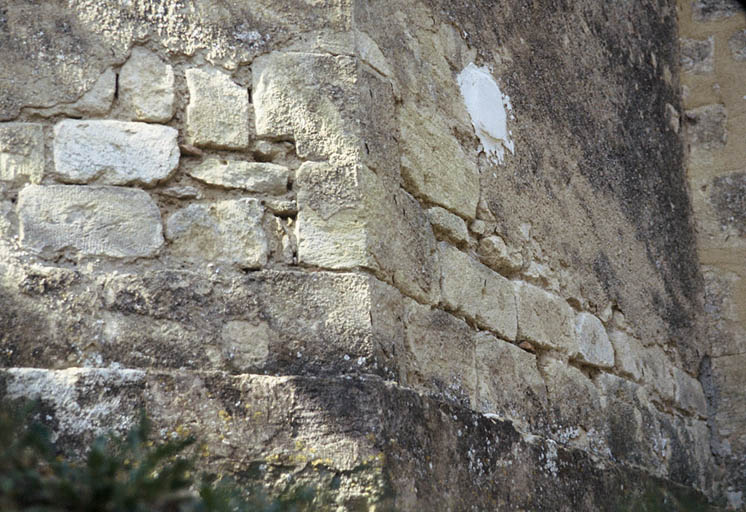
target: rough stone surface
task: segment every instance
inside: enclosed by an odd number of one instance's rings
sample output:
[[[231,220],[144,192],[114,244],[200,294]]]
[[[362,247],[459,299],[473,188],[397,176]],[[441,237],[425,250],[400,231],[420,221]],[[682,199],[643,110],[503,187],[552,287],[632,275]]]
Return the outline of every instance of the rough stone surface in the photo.
[[[636,381],[640,381],[642,377],[642,359],[644,352],[642,344],[633,337],[622,331],[615,330],[609,334],[609,338],[614,350],[615,356],[615,363],[620,374],[631,378]]]
[[[714,179],[710,191],[710,202],[715,210],[715,214],[720,223],[722,229],[735,231],[739,237],[746,237],[746,172],[738,172],[722,176],[720,176]]]
[[[589,313],[581,312],[575,317],[575,331],[578,349],[576,359],[590,365],[602,368],[610,368],[614,366],[614,351],[604,326],[597,317]]]
[[[43,126],[39,124],[25,123],[0,123],[0,181],[13,181],[26,180],[36,184],[40,183],[44,173],[45,159]]]
[[[268,249],[267,239],[262,226],[263,207],[257,199],[239,199],[200,204],[192,204],[173,213],[166,221],[166,236],[171,243],[172,250],[176,254],[190,259],[208,262],[231,263],[246,268],[259,268],[266,264]]]
[[[30,108],[29,111],[45,117],[49,117],[62,114],[69,116],[83,117],[86,116],[103,116],[109,112],[113,103],[117,86],[117,75],[111,68],[107,68],[95,81],[90,88],[78,100],[71,103],[63,103],[45,108]]]
[[[443,241],[439,246],[440,259],[442,268],[442,277],[441,284],[443,301],[447,307],[464,315],[476,322],[480,326],[494,332],[504,339],[512,340],[516,339],[516,300],[512,284],[506,279]]]
[[[708,105],[685,111],[685,117],[689,126],[688,133],[690,145],[694,148],[707,150],[711,151],[723,147],[727,141],[727,130],[726,126],[727,118],[727,113],[725,107],[719,104]]]
[[[477,408],[480,412],[497,415],[527,426],[535,430],[546,421],[545,411],[548,406],[545,382],[539,372],[536,356],[525,351],[512,344],[496,338],[481,331],[476,337]]]
[[[479,244],[478,251],[481,261],[486,265],[498,272],[504,275],[513,275],[523,267],[523,256],[519,251],[509,250],[502,238],[493,234],[482,239]]]
[[[55,172],[61,181],[73,183],[94,183],[112,185],[125,185],[129,184],[152,185],[169,177],[178,165],[180,155],[177,143],[178,132],[174,128],[150,124],[107,120],[103,121],[63,120],[55,125],[54,134],[54,150]]]
[[[697,380],[678,368],[674,367],[673,372],[675,400],[679,405],[682,408],[703,418],[707,418],[707,402],[701,384]]]
[[[674,380],[672,374],[672,366],[664,351],[659,346],[655,346],[646,348],[642,359],[643,381],[650,386],[659,395],[662,400],[670,402],[674,400]]]
[[[705,22],[721,20],[732,16],[743,9],[742,5],[736,0],[695,0],[693,3],[693,17],[695,21]]]
[[[166,122],[173,117],[175,96],[174,85],[175,78],[172,66],[165,63],[155,54],[144,48],[137,47],[132,49],[130,57],[121,69],[119,76],[119,98],[126,115],[131,119],[139,121]]]
[[[515,283],[515,288],[518,317],[518,339],[535,343],[542,347],[562,350],[572,356],[578,353],[578,345],[575,337],[574,312],[567,302],[559,297],[531,284],[519,281]]]
[[[189,172],[190,176],[206,183],[227,188],[235,188],[258,193],[280,195],[287,192],[290,170],[286,167],[276,164],[261,162],[247,162],[245,161],[208,159]]]
[[[698,74],[703,74],[712,73],[714,69],[714,37],[710,37],[704,40],[686,39],[681,39],[681,65],[683,71]]]
[[[249,102],[248,91],[231,80],[230,76],[213,68],[191,69],[186,71],[186,78],[189,91],[189,103],[186,110],[186,127],[187,141],[197,146],[230,149],[247,149],[249,142]]]
[[[728,45],[732,56],[734,60],[739,61],[746,61],[746,29],[735,32],[728,40]]]
[[[18,202],[18,215],[20,222],[20,240],[24,247],[48,255],[63,251],[75,251],[88,256],[106,256],[123,258],[146,257],[155,255],[163,243],[161,219],[159,210],[148,194],[140,190],[112,187],[67,186],[63,185],[43,186],[31,185],[20,190]]]
[[[436,235],[441,238],[449,241],[457,245],[466,243],[469,238],[469,233],[465,221],[459,217],[440,207],[429,208],[426,213]]]

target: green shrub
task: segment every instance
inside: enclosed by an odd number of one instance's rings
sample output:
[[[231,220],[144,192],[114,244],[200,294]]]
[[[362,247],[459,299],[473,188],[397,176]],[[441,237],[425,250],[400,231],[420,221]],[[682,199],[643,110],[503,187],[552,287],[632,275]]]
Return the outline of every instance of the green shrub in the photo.
[[[189,453],[196,440],[192,437],[157,443],[149,441],[150,423],[143,413],[137,425],[124,436],[110,435],[95,439],[83,460],[69,460],[58,456],[49,429],[39,422],[31,420],[36,404],[24,404],[14,407],[4,403],[0,413],[0,511],[9,512],[225,512],[231,511],[292,512],[306,509],[313,499],[313,493],[304,488],[283,499],[271,501],[266,499],[261,489],[241,490],[229,481],[202,474],[195,479],[195,457]]]

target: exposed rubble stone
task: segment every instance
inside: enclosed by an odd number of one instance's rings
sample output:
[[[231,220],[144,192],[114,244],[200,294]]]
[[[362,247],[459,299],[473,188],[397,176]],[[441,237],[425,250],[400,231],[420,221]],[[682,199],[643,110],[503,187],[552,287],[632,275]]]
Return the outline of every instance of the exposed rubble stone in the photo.
[[[427,210],[427,217],[431,224],[436,235],[457,245],[466,243],[469,237],[468,229],[464,220],[444,209],[439,207],[434,207]]]
[[[43,128],[41,124],[25,123],[0,123],[0,181],[29,181],[33,183],[40,183],[44,173],[45,157]]]
[[[209,184],[229,188],[235,188],[252,192],[279,195],[287,192],[290,170],[286,167],[276,164],[261,162],[251,162],[232,160],[228,161],[215,159],[208,159],[188,172],[192,177]]]
[[[126,115],[131,119],[139,121],[160,122],[168,122],[173,116],[175,99],[174,84],[175,79],[172,66],[164,62],[155,54],[141,47],[134,47],[131,56],[121,69],[119,76],[119,99],[122,104]]]
[[[590,313],[582,312],[575,317],[575,331],[578,348],[576,359],[585,363],[602,368],[610,368],[614,366],[614,351],[604,327],[600,320]]]
[[[703,74],[712,73],[714,69],[714,37],[710,36],[709,38],[704,40],[686,39],[681,39],[681,65],[683,71],[698,74]]]
[[[575,336],[574,311],[565,300],[538,287],[518,280],[515,284],[518,318],[518,339],[532,342],[542,347],[561,350],[574,357],[578,352],[578,346]]]

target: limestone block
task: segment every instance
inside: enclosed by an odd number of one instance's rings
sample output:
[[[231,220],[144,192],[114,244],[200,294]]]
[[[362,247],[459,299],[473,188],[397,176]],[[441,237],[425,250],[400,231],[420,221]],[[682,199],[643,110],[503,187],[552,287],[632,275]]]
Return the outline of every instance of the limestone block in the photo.
[[[409,386],[424,388],[428,391],[440,393],[449,399],[473,406],[476,395],[475,342],[472,329],[463,321],[444,311],[421,305],[410,299],[405,300],[404,324],[406,331],[406,345],[411,361],[406,370],[407,377],[406,381]]]
[[[545,383],[538,369],[536,357],[512,344],[496,338],[484,332],[478,332],[476,336],[476,364],[478,397],[477,408],[480,412],[495,414],[526,424],[534,426],[542,423],[547,404],[547,399]]]
[[[727,141],[727,131],[726,127],[727,119],[727,112],[724,106],[719,104],[713,104],[692,109],[685,111],[685,117],[689,126],[688,133],[689,141],[693,149],[715,150],[723,147]]]
[[[603,428],[604,419],[602,409],[601,394],[592,381],[578,369],[554,358],[545,358],[539,363],[546,384],[550,406],[554,412],[558,412],[557,418],[552,418],[561,425],[574,427],[578,426],[588,431],[592,429],[601,432]]]
[[[421,197],[450,210],[467,219],[474,219],[479,198],[479,179],[476,164],[466,155],[447,125],[435,115],[429,116],[427,112],[422,112],[414,104],[407,104],[401,109],[400,126],[402,141],[402,176],[409,191],[417,197]]]
[[[524,282],[515,282],[518,317],[518,339],[529,341],[545,348],[561,350],[572,356],[576,355],[578,351],[574,322],[575,314],[573,310],[565,300],[538,287]]]
[[[469,236],[467,227],[464,220],[445,209],[438,207],[434,207],[427,210],[427,216],[432,226],[435,233],[439,238],[447,240],[457,245],[467,243]]]
[[[178,165],[180,155],[177,143],[178,132],[174,128],[143,123],[106,120],[83,121],[77,120],[63,120],[54,126],[54,157],[56,173],[62,181],[74,183],[97,183],[111,185],[126,185],[130,184],[153,185],[169,177]]]
[[[616,367],[619,373],[629,377],[636,381],[642,380],[642,359],[644,352],[642,345],[638,340],[622,331],[614,330],[609,334],[609,338],[614,350]]]
[[[711,183],[709,194],[709,202],[720,225],[721,231],[734,231],[741,237],[746,236],[746,172],[735,172],[714,178]]]
[[[442,275],[441,285],[443,301],[448,307],[465,315],[482,327],[493,331],[503,338],[510,340],[516,339],[516,300],[511,282],[443,241],[439,246]]]
[[[732,16],[743,9],[737,0],[695,0],[692,5],[693,13],[693,20],[701,22],[714,21],[724,19]]]
[[[92,87],[88,90],[76,101],[72,103],[63,103],[45,108],[33,108],[28,110],[34,113],[46,117],[50,117],[62,114],[70,116],[102,116],[109,112],[113,103],[116,87],[117,76],[112,69],[108,68],[97,78]]]
[[[279,195],[287,192],[290,169],[276,164],[261,162],[230,161],[214,159],[208,159],[188,173],[194,178],[209,184],[229,188],[235,188],[252,192]]]
[[[242,371],[252,368],[263,367],[268,357],[272,334],[266,322],[253,323],[248,321],[234,320],[225,323],[221,329],[222,357],[228,360],[231,366],[237,370]]]
[[[189,102],[187,106],[187,117],[186,121],[187,141],[195,146],[229,149],[247,149],[249,144],[249,104],[248,91],[232,81],[229,75],[212,68],[190,69],[185,72],[189,94]]]
[[[651,346],[646,349],[642,358],[643,379],[645,383],[655,390],[664,401],[674,401],[674,380],[671,372],[673,366],[663,350],[658,346]]]
[[[580,312],[575,319],[575,330],[578,347],[578,351],[576,359],[590,365],[602,368],[610,368],[614,366],[614,351],[604,327],[600,320],[592,314],[585,312]]]
[[[673,370],[675,400],[679,405],[682,408],[701,417],[707,417],[707,402],[700,382],[675,366]]]
[[[728,43],[729,48],[731,52],[732,58],[737,61],[746,61],[746,29],[743,29],[736,32],[729,38]]]
[[[64,185],[42,186],[33,185],[23,188],[19,194],[18,209],[21,242],[24,247],[41,252],[51,251],[56,252],[72,249],[86,255],[92,255],[130,258],[154,256],[163,243],[161,218],[158,208],[147,193],[141,190],[106,186],[68,186]]]
[[[0,123],[0,181],[14,181],[25,180],[38,184],[41,180],[44,173],[44,143],[43,128],[41,124],[25,123]]]
[[[479,244],[478,253],[482,262],[494,270],[504,275],[510,275],[515,273],[521,269],[523,265],[523,255],[518,251],[513,251],[509,250],[502,238],[495,235],[483,238]]]
[[[132,49],[131,55],[127,62],[122,66],[119,77],[119,99],[127,116],[131,119],[140,121],[165,122],[169,121],[173,116],[175,95],[174,90],[174,73],[172,67],[161,60],[157,55],[142,47],[137,47]]]
[[[236,264],[244,268],[259,268],[266,264],[268,251],[268,242],[262,226],[263,207],[257,199],[243,198],[244,199],[219,201],[212,203],[192,204],[173,213],[166,221],[166,236],[171,242],[174,253],[188,258],[220,263]]]
[[[698,74],[703,74],[712,73],[714,69],[714,37],[710,36],[709,38],[704,40],[688,39],[684,38],[680,40],[681,50],[681,61],[682,71]]]
[[[258,57],[252,64],[253,87],[252,94],[255,111],[256,131],[258,136],[273,138],[294,138],[298,154],[303,158],[315,160],[330,160],[334,165],[359,159],[360,149],[356,95],[357,69],[355,59],[350,57],[301,53],[275,52]]]

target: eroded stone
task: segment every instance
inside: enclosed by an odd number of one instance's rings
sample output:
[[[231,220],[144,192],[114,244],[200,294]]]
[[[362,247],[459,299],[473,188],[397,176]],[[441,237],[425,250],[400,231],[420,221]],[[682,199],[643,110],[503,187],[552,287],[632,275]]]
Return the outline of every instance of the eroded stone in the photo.
[[[209,184],[229,188],[235,188],[252,192],[279,195],[287,192],[290,170],[283,166],[275,164],[262,162],[229,161],[214,159],[208,159],[189,172],[192,177]]]
[[[189,102],[187,106],[187,141],[197,146],[230,149],[246,149],[249,144],[249,104],[248,91],[231,80],[230,76],[213,68],[191,69],[186,71],[186,78],[189,91]]]
[[[174,73],[172,67],[161,60],[156,54],[142,47],[132,48],[131,56],[121,69],[119,77],[119,98],[126,115],[131,119],[140,121],[163,122],[170,120],[173,115],[175,95],[174,90]]]
[[[616,366],[620,374],[631,377],[634,381],[640,381],[642,377],[642,359],[644,352],[642,344],[633,337],[620,330],[614,330],[609,335],[609,339],[614,349]]]
[[[0,123],[0,181],[17,181],[24,180],[33,183],[40,183],[44,173],[44,145],[43,128],[41,124],[25,123]]]
[[[675,397],[674,394],[674,380],[671,373],[672,369],[672,365],[665,353],[659,346],[653,346],[646,349],[642,358],[642,362],[643,378],[644,382],[657,392],[661,399],[665,401],[673,401]]]
[[[210,262],[236,264],[245,268],[258,268],[266,264],[268,251],[268,242],[262,226],[263,207],[257,199],[243,198],[245,199],[218,201],[213,203],[193,204],[174,212],[166,221],[166,237],[170,240],[174,254],[192,259]]]
[[[70,249],[84,254],[126,258],[154,256],[163,243],[161,217],[158,208],[148,194],[142,190],[103,186],[71,186],[63,185],[43,186],[31,185],[20,190],[18,202],[18,214],[20,222],[20,239],[24,247],[43,253],[64,251]]]
[[[688,133],[690,143],[693,148],[699,148],[707,150],[713,150],[723,147],[727,141],[727,131],[726,127],[727,117],[727,112],[724,106],[719,104],[707,105],[686,111],[685,117],[689,126]]]
[[[512,275],[521,269],[523,265],[523,256],[519,251],[509,250],[502,238],[495,235],[483,238],[479,244],[478,251],[481,261],[486,265],[498,272],[505,275]]]
[[[698,74],[712,73],[714,68],[714,36],[704,40],[688,39],[685,38],[680,40],[681,52],[680,60],[683,71]]]
[[[451,309],[462,313],[482,327],[493,331],[503,338],[511,340],[516,339],[516,300],[511,282],[443,241],[439,246],[442,275],[441,287],[443,301]]]
[[[443,239],[450,241],[455,244],[465,244],[468,240],[469,236],[467,227],[465,221],[456,215],[440,207],[434,207],[427,210],[427,216],[431,224],[436,235]]]
[[[518,317],[518,339],[525,340],[546,348],[562,350],[573,356],[578,352],[574,323],[575,314],[573,310],[565,300],[538,287],[524,282],[515,282]]]
[[[673,367],[673,374],[675,399],[679,406],[688,411],[701,417],[707,417],[707,402],[701,385],[699,381],[677,367]]]
[[[604,327],[600,320],[590,313],[582,312],[576,316],[575,323],[575,330],[578,349],[576,359],[588,364],[602,368],[610,368],[614,366],[614,351]]]
[[[56,124],[54,131],[54,157],[56,173],[62,181],[73,183],[95,183],[111,185],[125,185],[129,184],[152,185],[169,177],[178,165],[180,154],[177,142],[178,131],[171,127],[144,123],[107,120],[82,121],[78,120],[64,120]]]
[[[694,20],[702,22],[721,20],[732,16],[743,9],[737,0],[695,0],[692,5]]]
[[[732,56],[734,60],[739,61],[746,61],[746,29],[735,32],[729,39],[728,44]]]

